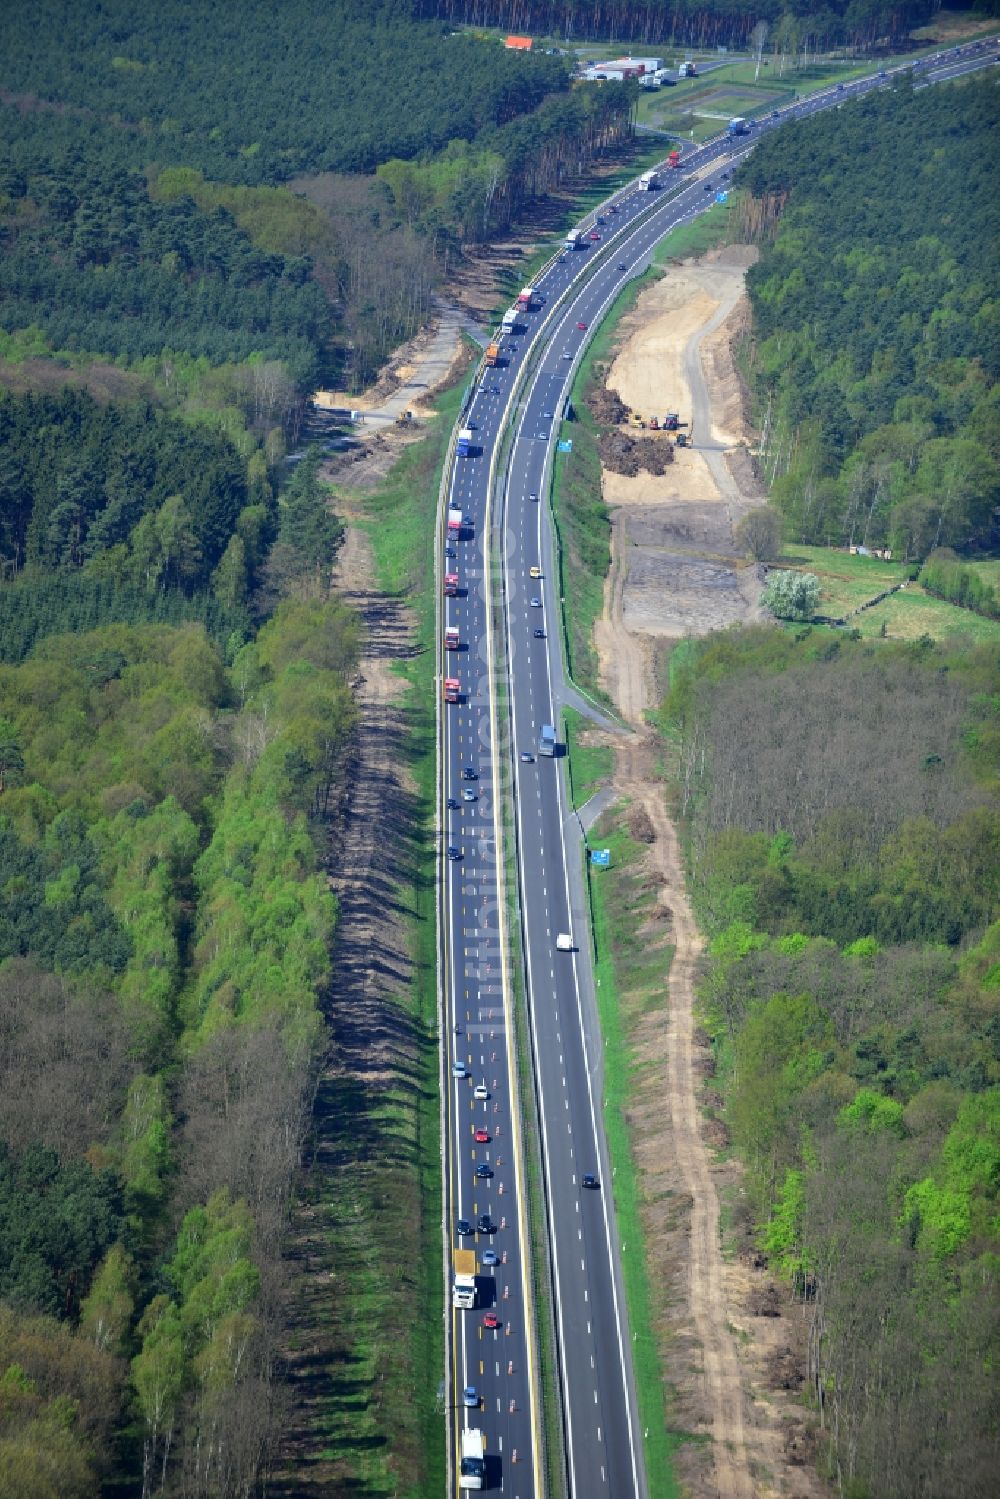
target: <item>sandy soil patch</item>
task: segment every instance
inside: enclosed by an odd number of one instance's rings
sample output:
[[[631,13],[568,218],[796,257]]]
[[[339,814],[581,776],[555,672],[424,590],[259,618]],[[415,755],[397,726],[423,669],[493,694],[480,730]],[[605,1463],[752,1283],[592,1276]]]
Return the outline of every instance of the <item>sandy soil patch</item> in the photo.
[[[632,477],[605,471],[601,477],[605,502],[612,507],[646,506],[684,502],[720,501],[719,490],[703,456],[689,449],[675,449],[675,461],[663,475],[654,475],[644,472]]]
[[[646,418],[655,413],[660,420],[667,411],[677,411],[685,421],[690,419],[691,393],[682,368],[682,355],[690,337],[704,326],[718,305],[688,271],[678,269],[641,295],[635,308],[620,325],[622,346],[609,371],[606,384],[616,390],[626,405]]]

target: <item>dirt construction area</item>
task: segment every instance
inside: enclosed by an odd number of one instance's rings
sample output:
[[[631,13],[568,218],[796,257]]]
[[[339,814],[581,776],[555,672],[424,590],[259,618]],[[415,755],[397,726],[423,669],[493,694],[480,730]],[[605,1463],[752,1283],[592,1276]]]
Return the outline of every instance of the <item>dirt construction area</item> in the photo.
[[[605,413],[623,427],[627,418],[610,393],[645,418],[678,412],[695,447],[678,448],[662,474],[602,472],[603,493],[612,517],[612,557],[602,618],[594,628],[603,685],[634,732],[627,740],[614,736],[616,817],[639,818],[648,829],[643,875],[654,882],[674,949],[663,1004],[647,1011],[629,1039],[635,1067],[635,1091],[629,1116],[632,1152],[638,1168],[650,1281],[661,1298],[654,1317],[676,1425],[702,1439],[682,1445],[674,1459],[686,1493],[693,1499],[813,1499],[828,1492],[814,1471],[815,1438],[798,1394],[804,1377],[803,1317],[751,1256],[722,1253],[720,1197],[741,1191],[738,1163],[717,1159],[714,1148],[728,1143],[723,1123],[707,1119],[712,1057],[695,1021],[695,987],[702,944],[688,900],[677,833],[669,817],[660,763],[662,743],[645,719],[658,700],[656,663],[673,641],[757,617],[759,581],[733,545],[733,526],[745,511],[763,502],[747,452],[743,394],[730,349],[747,316],[742,280],[753,251],[733,247],[667,272],[619,325],[618,351],[607,373]]]
[[[733,526],[746,511],[764,500],[749,463],[743,393],[730,348],[745,322],[744,275],[755,254],[749,247],[733,246],[673,269],[645,292],[619,327],[618,351],[607,374],[607,389],[645,421],[677,412],[689,446],[673,448],[673,462],[660,474],[603,472],[603,493],[613,521],[613,565],[605,614],[594,639],[614,696],[617,654],[611,632],[611,598],[616,586],[624,629],[646,638],[646,655],[650,657],[653,638],[676,639],[760,617],[756,602],[760,589],[755,571],[738,556],[732,540]]]

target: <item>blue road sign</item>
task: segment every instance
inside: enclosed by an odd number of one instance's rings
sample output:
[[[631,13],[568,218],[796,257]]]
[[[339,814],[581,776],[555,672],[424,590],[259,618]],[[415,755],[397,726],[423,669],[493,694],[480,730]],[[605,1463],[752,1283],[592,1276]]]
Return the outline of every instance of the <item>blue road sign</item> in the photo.
[[[720,191],[715,194],[715,201],[718,203],[723,203],[727,201],[728,195],[726,191]]]
[[[570,452],[572,449],[572,440],[560,439],[557,444],[558,451],[563,452]]]
[[[610,866],[610,849],[592,849],[590,855],[592,865],[605,868]]]

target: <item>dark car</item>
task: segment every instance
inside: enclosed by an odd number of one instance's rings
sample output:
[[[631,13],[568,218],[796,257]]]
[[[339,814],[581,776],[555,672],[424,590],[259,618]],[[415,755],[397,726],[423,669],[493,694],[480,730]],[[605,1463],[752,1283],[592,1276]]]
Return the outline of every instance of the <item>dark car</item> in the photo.
[[[457,558],[457,549],[450,545],[446,545],[444,552],[445,556],[451,558]]]
[[[480,1214],[477,1220],[477,1231],[484,1234],[491,1234],[495,1232],[495,1228],[488,1214]]]
[[[449,845],[447,849],[448,858],[453,861],[460,861],[463,857],[462,852],[459,848],[453,845]]]
[[[545,639],[545,630],[541,628],[537,628],[533,630],[533,635],[535,639]]]
[[[713,191],[713,184],[706,182],[703,189],[705,192],[709,192]]]
[[[463,516],[463,526],[469,527],[473,526],[474,522],[474,518],[470,515],[467,514]]]
[[[468,1236],[472,1231],[469,1221],[463,1218],[459,1218],[457,1224],[457,1234],[460,1236]]]
[[[478,775],[474,768],[470,767],[464,767],[462,773],[462,779],[468,781],[474,781],[478,780]]]
[[[586,1173],[581,1178],[581,1185],[583,1188],[596,1189],[599,1187],[599,1182],[594,1174]]]
[[[493,1172],[489,1164],[485,1163],[481,1163],[476,1166],[476,1177],[480,1179],[487,1179],[492,1177]]]
[[[495,395],[501,394],[499,385],[493,384],[490,388],[490,392]]]
[[[626,272],[628,268],[625,262],[620,262],[617,266],[618,272]]]
[[[447,800],[447,810],[457,810],[459,806],[457,799],[453,797],[449,797]]]

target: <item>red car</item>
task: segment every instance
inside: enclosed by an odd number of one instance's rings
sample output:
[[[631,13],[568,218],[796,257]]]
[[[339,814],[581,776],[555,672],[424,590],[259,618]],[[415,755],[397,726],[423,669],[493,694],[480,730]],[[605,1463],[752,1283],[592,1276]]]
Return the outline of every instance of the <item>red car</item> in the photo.
[[[586,322],[582,321],[578,321],[577,328],[582,331],[586,331],[588,326]]]
[[[600,241],[600,235],[598,231],[595,230],[590,232],[589,239],[593,242]]]
[[[490,1136],[488,1132],[485,1128],[480,1127],[476,1129],[474,1138],[475,1138],[476,1143],[483,1144],[490,1142]]]
[[[483,1326],[488,1329],[498,1329],[500,1325],[500,1320],[496,1313],[488,1312],[483,1316]]]

